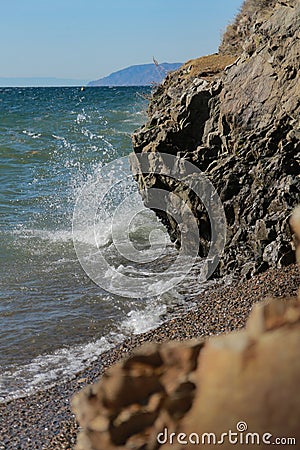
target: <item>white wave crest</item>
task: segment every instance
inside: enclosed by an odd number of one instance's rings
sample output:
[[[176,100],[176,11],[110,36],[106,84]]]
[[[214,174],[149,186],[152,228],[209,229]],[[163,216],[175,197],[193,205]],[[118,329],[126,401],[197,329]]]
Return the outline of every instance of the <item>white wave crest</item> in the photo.
[[[40,137],[41,137],[42,134],[40,133],[38,133],[26,130],[23,130],[22,133],[32,138],[32,139],[36,139]]]
[[[0,403],[11,399],[29,395],[37,389],[43,389],[47,388],[61,380],[71,379],[76,374],[87,367],[92,362],[96,360],[101,354],[115,346],[119,342],[125,338],[119,335],[111,335],[109,339],[102,337],[94,342],[89,343],[85,345],[79,345],[69,348],[60,349],[51,354],[42,355],[35,358],[30,363],[5,372],[0,375]]]

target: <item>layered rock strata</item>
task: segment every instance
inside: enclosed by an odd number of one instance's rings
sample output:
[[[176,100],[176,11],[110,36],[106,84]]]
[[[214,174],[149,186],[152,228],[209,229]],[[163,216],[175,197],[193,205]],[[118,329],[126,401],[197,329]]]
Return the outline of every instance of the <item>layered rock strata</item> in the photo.
[[[291,244],[291,234],[288,220],[292,209],[299,202],[300,182],[300,98],[300,2],[295,0],[279,1],[259,1],[254,13],[254,0],[247,0],[230,33],[225,35],[219,54],[188,62],[177,71],[168,75],[164,83],[155,90],[149,106],[147,123],[132,136],[135,155],[152,155],[170,154],[184,161],[190,161],[211,180],[222,201],[227,221],[227,243],[219,268],[219,274],[240,273],[242,277],[249,277],[270,267],[281,267],[294,261],[294,255]],[[145,205],[151,207],[151,189],[156,188],[170,193],[166,210],[154,209],[157,215],[167,227],[172,240],[181,245],[181,223],[174,221],[168,211],[177,210],[179,217],[184,216],[183,206],[179,206],[176,197],[183,200],[182,204],[189,208],[196,219],[200,234],[199,253],[202,257],[207,255],[211,239],[210,223],[206,209],[201,199],[191,190],[186,188],[184,181],[184,164],[181,164],[180,180],[157,173],[146,172],[132,157],[132,169],[136,177]]]
[[[239,440],[234,444],[249,443],[264,448],[281,438],[281,443],[287,443],[284,439],[294,439],[289,443],[298,449],[300,440],[300,431],[299,427],[300,413],[299,379],[300,375],[300,295],[298,298],[270,299],[254,307],[244,330],[204,340],[187,341],[183,343],[174,342],[144,346],[126,359],[109,369],[98,383],[83,390],[73,399],[73,407],[82,430],[78,437],[77,450],[101,450],[130,449],[142,450],[194,448],[197,439],[202,448],[210,448],[213,442],[223,440],[223,449],[231,448],[232,440]],[[293,226],[300,241],[300,208],[293,218]]]

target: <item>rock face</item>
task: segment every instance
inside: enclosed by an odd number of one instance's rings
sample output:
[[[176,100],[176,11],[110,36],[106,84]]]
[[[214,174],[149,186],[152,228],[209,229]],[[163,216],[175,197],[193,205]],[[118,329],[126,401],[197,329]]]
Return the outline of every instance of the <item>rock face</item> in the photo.
[[[194,448],[197,441],[202,448],[209,448],[215,443],[223,441],[222,447],[227,450],[234,444],[252,444],[264,448],[280,439],[281,444],[294,443],[294,448],[299,448],[300,436],[299,420],[300,416],[299,380],[300,374],[300,295],[299,298],[279,299],[270,299],[254,307],[244,330],[212,338],[206,341],[196,340],[183,343],[170,343],[147,345],[107,371],[98,383],[83,390],[73,400],[73,407],[82,430],[78,437],[77,450],[100,450],[131,449],[141,450]],[[293,218],[293,226],[300,241],[300,208]]]
[[[138,155],[171,154],[193,163],[211,180],[223,203],[227,221],[227,243],[219,268],[220,275],[240,272],[242,277],[247,277],[273,266],[281,267],[293,262],[294,255],[291,244],[291,236],[288,220],[291,210],[299,202],[300,182],[300,100],[300,4],[298,0],[274,1],[259,1],[247,0],[235,23],[225,36],[219,54],[188,62],[176,72],[169,74],[164,82],[154,93],[149,107],[147,123],[133,135],[134,152]],[[188,191],[182,182],[163,175],[146,173],[133,162],[132,166],[146,207],[151,187],[174,193],[188,205],[197,221],[200,235],[199,252],[201,256],[207,255],[210,244],[210,224],[206,210],[201,201],[192,191]],[[172,239],[180,247],[181,239],[181,228],[166,211],[155,211],[166,226]],[[178,208],[173,196],[169,197],[169,210]],[[181,174],[184,179],[184,166]]]

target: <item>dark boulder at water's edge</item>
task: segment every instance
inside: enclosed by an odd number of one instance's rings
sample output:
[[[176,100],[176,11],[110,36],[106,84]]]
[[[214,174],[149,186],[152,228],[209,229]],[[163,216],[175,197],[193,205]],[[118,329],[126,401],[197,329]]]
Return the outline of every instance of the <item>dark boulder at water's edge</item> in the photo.
[[[218,192],[225,211],[227,223],[227,242],[219,267],[219,274],[239,273],[243,278],[271,267],[281,267],[294,261],[293,239],[288,220],[293,207],[300,201],[300,46],[300,2],[295,0],[262,2],[253,10],[253,0],[247,0],[229,33],[225,34],[220,53],[190,61],[175,72],[169,74],[163,84],[156,89],[149,106],[147,123],[132,135],[135,154],[149,155],[167,153],[191,162],[209,178]],[[181,182],[159,174],[145,174],[133,157],[132,168],[136,175],[140,191],[146,206],[150,188],[158,188],[177,195],[190,207],[197,221],[200,234],[199,255],[206,256],[210,245],[210,225],[207,213],[200,199]],[[167,212],[156,210],[157,214],[166,226],[173,241],[181,243],[181,228]],[[176,209],[179,203],[173,204],[175,196],[169,195],[169,210]],[[184,178],[184,163],[180,169]],[[248,16],[250,7],[252,15]]]
[[[164,63],[156,65],[153,62],[152,64],[136,65],[120,70],[109,75],[105,77],[88,83],[88,86],[146,86],[151,85],[157,83],[161,83],[165,77],[168,73],[177,69],[183,64],[181,63]]]

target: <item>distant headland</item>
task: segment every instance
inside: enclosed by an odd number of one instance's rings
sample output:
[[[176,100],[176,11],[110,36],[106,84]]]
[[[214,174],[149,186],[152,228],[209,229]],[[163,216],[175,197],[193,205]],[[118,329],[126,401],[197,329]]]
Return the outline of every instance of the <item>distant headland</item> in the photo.
[[[165,63],[159,64],[151,63],[153,64],[134,65],[121,70],[115,72],[105,77],[88,83],[88,86],[145,86],[150,85],[154,83],[161,83],[165,77],[167,73],[175,70],[179,68],[183,63]]]

